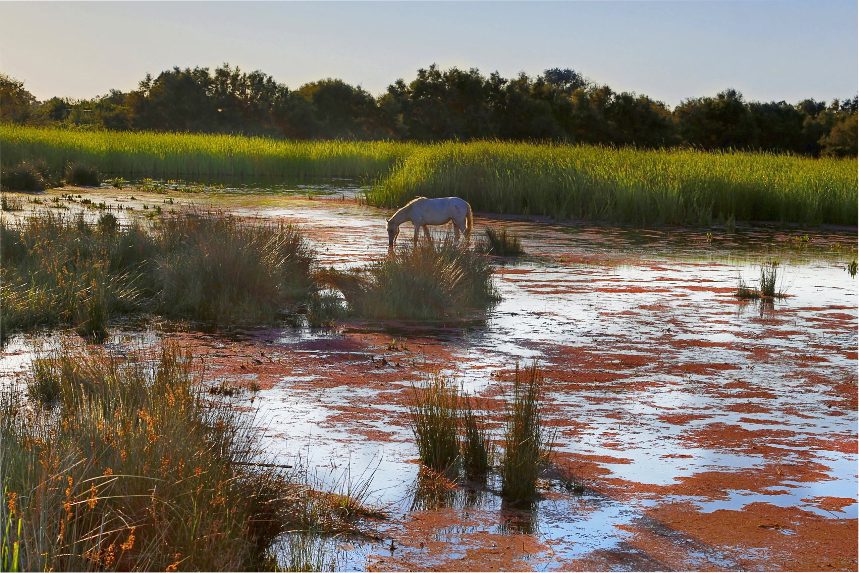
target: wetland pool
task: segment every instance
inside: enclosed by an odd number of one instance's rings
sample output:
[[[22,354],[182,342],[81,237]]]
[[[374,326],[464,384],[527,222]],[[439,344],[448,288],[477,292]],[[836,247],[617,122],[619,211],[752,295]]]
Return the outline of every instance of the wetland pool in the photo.
[[[268,452],[280,462],[296,466],[330,490],[367,483],[370,503],[384,508],[392,517],[376,524],[381,541],[333,539],[337,568],[347,570],[480,570],[857,569],[857,281],[845,268],[856,256],[856,231],[791,231],[761,228],[711,232],[669,229],[647,231],[478,217],[474,237],[486,226],[504,226],[521,236],[526,257],[495,262],[495,282],[502,299],[481,320],[435,327],[346,321],[334,329],[264,328],[223,334],[116,325],[107,346],[118,351],[173,340],[193,348],[215,382],[258,387],[235,398],[237,407],[253,409]],[[545,422],[554,432],[554,463],[561,472],[541,483],[542,498],[528,511],[505,507],[492,480],[487,489],[460,488],[441,498],[426,498],[407,415],[414,385],[436,370],[454,377],[478,402],[498,440],[514,364],[538,360],[546,379]],[[359,204],[360,187],[308,186],[326,193],[260,194],[244,189],[169,195],[129,189],[71,190],[94,201],[135,206],[129,217],[139,215],[142,204],[215,206],[249,219],[289,222],[301,227],[323,265],[345,268],[379,260],[386,252],[385,211]],[[0,373],[8,382],[23,376],[35,347],[52,344],[61,333],[13,336],[0,357]],[[744,302],[733,296],[740,277],[754,285],[761,264],[778,259],[781,289],[790,296],[770,303]],[[570,476],[585,488],[574,494],[559,475]]]

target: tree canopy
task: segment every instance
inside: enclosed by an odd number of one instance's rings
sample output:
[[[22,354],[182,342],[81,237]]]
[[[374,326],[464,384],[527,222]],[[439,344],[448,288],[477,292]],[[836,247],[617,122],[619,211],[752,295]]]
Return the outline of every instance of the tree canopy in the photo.
[[[212,71],[207,68],[175,68],[145,78],[130,92],[113,91],[99,98],[76,101],[55,97],[39,103],[18,81],[0,73],[0,120],[8,122],[119,130],[237,133],[299,139],[385,139],[427,141],[487,139],[551,141],[651,148],[681,145],[704,149],[745,149],[813,155],[856,156],[857,98],[824,102],[807,99],[797,103],[746,101],[740,92],[729,88],[711,97],[689,98],[673,109],[645,95],[611,90],[609,86],[595,84],[573,69],[553,68],[534,78],[524,74],[505,79],[496,72],[486,76],[476,69],[440,69],[435,65],[420,69],[412,81],[396,80],[378,97],[338,79],[330,78],[308,83],[292,90],[261,71],[245,72],[226,63]]]

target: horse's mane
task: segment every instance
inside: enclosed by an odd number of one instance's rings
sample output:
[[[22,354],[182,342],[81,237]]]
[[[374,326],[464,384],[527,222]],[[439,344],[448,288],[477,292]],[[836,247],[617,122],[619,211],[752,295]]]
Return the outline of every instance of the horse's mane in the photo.
[[[419,196],[414,198],[402,207],[405,208],[410,206],[414,203],[422,199],[426,199],[427,198],[423,196]]]

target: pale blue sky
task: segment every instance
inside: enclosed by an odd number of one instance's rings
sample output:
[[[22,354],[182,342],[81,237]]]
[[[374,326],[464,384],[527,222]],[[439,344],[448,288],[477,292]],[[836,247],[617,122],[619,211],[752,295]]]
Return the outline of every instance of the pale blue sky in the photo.
[[[378,95],[396,78],[413,79],[417,69],[435,62],[442,66],[476,67],[486,74],[496,70],[508,78],[523,71],[533,76],[550,67],[572,67],[595,82],[608,84],[614,89],[635,91],[675,105],[684,98],[711,95],[730,86],[742,91],[747,99],[797,101],[806,97],[824,99],[853,97],[857,91],[857,4],[855,0],[765,0],[713,1],[500,3],[341,2],[49,3],[0,3],[0,71],[21,80],[38,99],[55,95],[79,98],[104,94],[111,88],[132,90],[148,71],[154,75],[173,66],[216,66],[226,61],[247,71],[259,69],[292,88],[323,77],[338,77]]]

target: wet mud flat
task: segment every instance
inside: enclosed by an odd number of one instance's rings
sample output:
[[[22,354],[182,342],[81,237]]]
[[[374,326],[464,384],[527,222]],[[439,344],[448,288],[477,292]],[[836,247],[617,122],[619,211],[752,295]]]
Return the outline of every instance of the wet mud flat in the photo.
[[[484,317],[461,324],[431,325],[347,322],[328,330],[281,328],[219,333],[117,325],[108,344],[118,350],[174,340],[193,348],[216,383],[245,389],[234,398],[238,408],[258,408],[257,421],[271,452],[335,489],[350,481],[369,482],[370,502],[385,508],[392,518],[374,524],[380,538],[332,540],[340,569],[436,569],[665,570],[670,569],[853,570],[857,568],[857,282],[844,269],[855,256],[856,232],[745,230],[729,233],[674,230],[636,231],[588,226],[560,226],[477,218],[475,238],[486,225],[504,225],[520,235],[528,257],[496,262],[495,279],[502,300]],[[428,487],[421,478],[407,415],[414,385],[436,370],[453,376],[474,396],[498,439],[515,363],[538,360],[546,375],[546,422],[554,432],[554,469],[541,484],[542,498],[528,509],[506,507],[492,479],[487,487]],[[221,194],[173,202],[215,205],[247,218],[291,222],[301,227],[323,263],[341,268],[375,261],[386,252],[384,213],[343,197],[304,199]],[[738,277],[754,282],[760,264],[777,258],[787,298],[766,305],[734,298]],[[56,333],[15,337],[3,351],[2,372],[8,379],[25,368],[34,345],[56,339]],[[131,192],[98,191],[125,200]],[[136,193],[134,201],[165,200]]]

